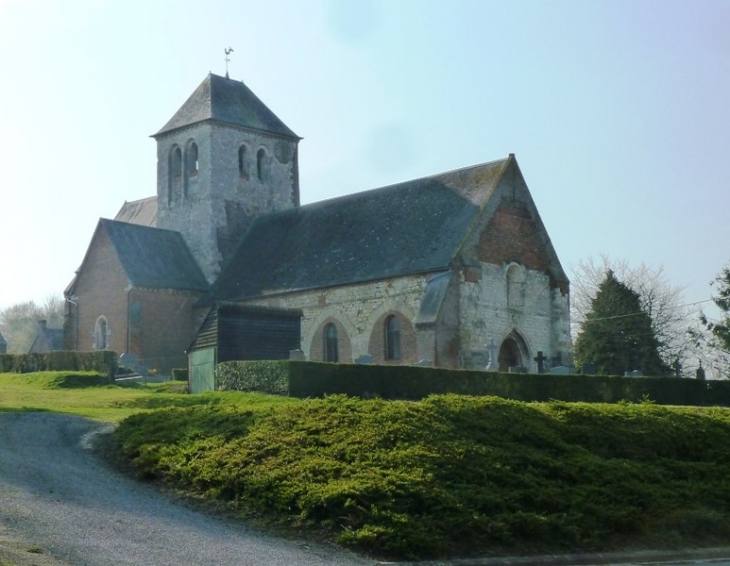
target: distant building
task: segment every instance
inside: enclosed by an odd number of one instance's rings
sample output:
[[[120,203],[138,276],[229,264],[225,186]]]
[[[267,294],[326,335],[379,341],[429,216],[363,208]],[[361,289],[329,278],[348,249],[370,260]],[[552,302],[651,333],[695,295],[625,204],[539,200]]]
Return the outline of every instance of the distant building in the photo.
[[[100,220],[77,275],[67,289],[66,346],[71,349],[108,349],[135,354],[147,367],[165,368],[185,364],[185,350],[191,349],[191,365],[208,374],[235,333],[239,340],[253,340],[251,330],[256,323],[256,353],[245,347],[236,351],[247,357],[300,349],[309,360],[344,362],[367,358],[383,364],[412,364],[426,360],[437,367],[484,368],[488,361],[488,344],[494,339],[500,369],[533,367],[535,354],[542,352],[551,365],[570,363],[572,350],[569,328],[569,283],[514,156],[300,207],[297,135],[266,107],[244,83],[210,74],[157,134],[157,196],[125,203],[115,220]],[[291,344],[291,332],[277,332],[301,316],[300,344]]]
[[[53,351],[64,350],[63,329],[54,329],[48,328],[46,320],[38,320],[37,334],[30,348],[28,353],[43,353]]]

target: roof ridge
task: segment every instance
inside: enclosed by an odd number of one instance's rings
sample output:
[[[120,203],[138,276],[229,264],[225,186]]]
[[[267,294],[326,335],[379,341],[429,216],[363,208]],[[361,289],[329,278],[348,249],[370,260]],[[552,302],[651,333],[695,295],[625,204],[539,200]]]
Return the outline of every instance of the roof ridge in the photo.
[[[378,191],[384,191],[398,187],[410,185],[414,183],[435,179],[458,173],[488,166],[504,165],[510,158],[513,154],[508,157],[489,161],[474,165],[467,166],[414,178],[364,190],[331,197],[305,204],[297,208],[301,209],[313,206],[345,199],[363,197]],[[288,209],[280,212],[287,212],[293,209]]]

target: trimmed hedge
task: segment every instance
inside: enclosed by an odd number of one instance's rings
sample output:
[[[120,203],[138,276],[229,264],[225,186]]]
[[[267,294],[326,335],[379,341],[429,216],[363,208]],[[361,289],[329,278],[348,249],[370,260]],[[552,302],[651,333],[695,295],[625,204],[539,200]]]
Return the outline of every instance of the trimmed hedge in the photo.
[[[340,394],[364,398],[402,399],[417,400],[435,394],[489,395],[522,401],[602,402],[606,403],[650,401],[666,405],[730,406],[730,381],[704,381],[663,377],[649,378],[627,378],[616,376],[532,374],[517,374],[409,366],[396,366],[322,363],[283,360],[269,361],[226,362],[216,367],[216,390],[254,391],[303,398]]]
[[[46,371],[84,371],[97,372],[108,377],[109,382],[113,380],[117,367],[117,353],[108,351],[80,352],[76,351],[55,351],[47,353],[13,354],[0,354],[0,373],[28,373]]]
[[[223,362],[217,365],[215,371],[215,377],[216,389],[222,391],[229,390],[251,392],[260,392],[278,395],[288,395],[291,370],[290,362],[286,360],[279,360],[275,361],[241,361]]]

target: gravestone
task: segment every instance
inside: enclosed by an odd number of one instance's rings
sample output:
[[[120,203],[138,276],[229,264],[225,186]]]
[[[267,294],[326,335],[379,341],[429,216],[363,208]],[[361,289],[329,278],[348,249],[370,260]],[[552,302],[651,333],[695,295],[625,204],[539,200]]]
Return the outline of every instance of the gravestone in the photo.
[[[572,372],[572,368],[570,368],[566,366],[555,366],[557,367],[552,367],[550,370],[550,374],[557,375],[570,375]]]
[[[678,358],[673,362],[672,367],[673,371],[674,369],[674,376],[681,379],[682,365],[679,359]]]
[[[634,370],[630,371],[626,371],[624,374],[624,377],[643,377],[643,372],[640,371],[642,370]]]
[[[583,363],[581,367],[581,373],[585,375],[595,375],[596,373],[596,368],[595,364],[589,363]]]
[[[486,367],[486,371],[499,371],[498,354],[496,345],[494,339],[491,337],[487,346],[488,347],[489,357],[488,362]]]
[[[361,355],[353,360],[355,364],[369,364],[373,363],[373,356],[367,353]]]
[[[289,359],[291,360],[302,361],[306,361],[306,357],[304,353],[301,349],[294,349],[289,351]]]
[[[147,374],[147,370],[146,366],[139,364],[137,357],[134,353],[122,353],[119,358],[119,366],[127,368],[140,375],[146,378]]]
[[[700,361],[698,369],[696,371],[696,379],[704,381],[706,377],[704,368],[702,366],[702,362]]]
[[[523,366],[512,366],[510,367],[509,368],[509,373],[526,373],[528,372],[528,368]]]

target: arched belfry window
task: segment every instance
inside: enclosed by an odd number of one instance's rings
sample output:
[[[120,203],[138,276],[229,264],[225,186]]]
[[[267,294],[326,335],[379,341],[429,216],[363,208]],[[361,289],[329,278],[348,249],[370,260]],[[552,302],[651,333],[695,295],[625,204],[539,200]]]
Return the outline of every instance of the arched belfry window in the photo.
[[[240,145],[238,152],[238,165],[240,177],[245,180],[248,178],[247,149],[246,145]]]
[[[339,362],[338,334],[337,327],[332,323],[326,325],[323,333],[324,345],[323,359],[327,362]]]
[[[199,166],[199,162],[198,147],[196,143],[191,140],[188,144],[186,155],[187,166],[186,167],[187,175],[190,177],[198,175]]]
[[[266,165],[267,159],[265,150],[262,148],[257,151],[257,177],[260,182],[265,182],[267,174]]]
[[[179,146],[175,145],[171,149],[169,157],[169,162],[168,169],[169,173],[168,180],[168,202],[171,202],[179,192],[182,186],[182,152]]]
[[[386,360],[397,360],[401,358],[401,340],[400,323],[396,315],[391,315],[386,318],[384,326],[385,348],[384,346]]]
[[[508,268],[506,273],[507,285],[507,303],[509,307],[518,308],[524,306],[526,281],[525,272],[523,267],[517,264],[511,264]]]
[[[100,316],[97,320],[95,326],[93,348],[97,350],[104,350],[108,348],[108,344],[109,330],[107,320],[104,316]]]

